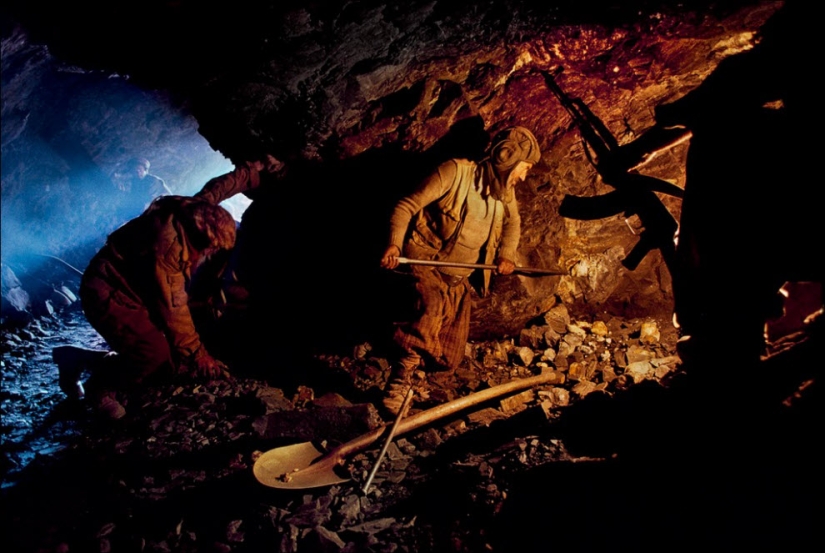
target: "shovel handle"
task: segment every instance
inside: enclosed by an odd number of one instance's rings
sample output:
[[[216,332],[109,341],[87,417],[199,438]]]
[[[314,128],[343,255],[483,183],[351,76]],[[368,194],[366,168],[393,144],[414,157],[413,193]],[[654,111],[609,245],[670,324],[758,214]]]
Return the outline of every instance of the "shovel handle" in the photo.
[[[365,494],[368,493],[369,488],[393,438],[396,434],[398,426],[401,420],[405,415],[409,407],[414,395],[414,387],[411,385],[408,391],[391,428],[385,440],[382,448],[366,481],[362,489]]]
[[[397,436],[416,429],[439,419],[453,414],[466,408],[512,392],[530,388],[542,384],[562,384],[565,380],[565,375],[560,372],[550,370],[536,376],[514,380],[446,403],[418,413],[399,422],[393,435]],[[329,452],[325,457],[333,456],[341,461],[346,457],[352,454],[363,450],[377,440],[386,430],[386,424],[341,445]]]
[[[387,432],[388,425],[383,425],[335,448],[325,454],[321,454],[311,442],[271,450],[261,455],[255,463],[253,470],[258,481],[265,485],[276,488],[302,489],[340,483],[349,480],[336,473],[335,468],[343,464],[346,457],[366,448]],[[406,418],[402,419],[405,409],[403,405],[386,441],[384,449],[388,446],[392,437],[418,428],[469,407],[512,392],[518,391],[542,384],[562,384],[565,380],[565,374],[548,370],[537,376],[515,380],[446,403]]]

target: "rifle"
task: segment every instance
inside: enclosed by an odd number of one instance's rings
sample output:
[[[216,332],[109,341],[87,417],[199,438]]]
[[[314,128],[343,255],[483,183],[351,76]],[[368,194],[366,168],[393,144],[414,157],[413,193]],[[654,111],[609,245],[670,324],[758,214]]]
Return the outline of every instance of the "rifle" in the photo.
[[[564,196],[558,212],[564,217],[582,220],[589,220],[607,217],[623,212],[625,217],[637,215],[645,227],[639,236],[639,240],[621,263],[632,271],[652,249],[659,249],[669,270],[673,273],[675,258],[674,236],[679,224],[654,192],[660,192],[681,198],[684,194],[682,189],[666,181],[636,173],[633,168],[639,165],[638,153],[634,148],[621,147],[606,125],[597,117],[581,99],[568,96],[554,79],[564,68],[559,67],[552,71],[541,71],[547,86],[570,115],[582,136],[585,154],[605,183],[615,188],[614,192],[594,197]],[[667,135],[668,140],[675,144],[672,135]]]
[[[578,128],[583,138],[585,155],[601,175],[605,171],[606,167],[600,167],[599,162],[605,163],[612,158],[610,154],[618,149],[619,145],[614,136],[604,124],[589,108],[580,98],[571,98],[563,91],[555,80],[555,76],[563,71],[563,67],[559,66],[553,72],[541,71],[547,86],[560,102],[567,112],[571,115],[573,122]],[[591,153],[590,148],[594,149],[595,157]]]

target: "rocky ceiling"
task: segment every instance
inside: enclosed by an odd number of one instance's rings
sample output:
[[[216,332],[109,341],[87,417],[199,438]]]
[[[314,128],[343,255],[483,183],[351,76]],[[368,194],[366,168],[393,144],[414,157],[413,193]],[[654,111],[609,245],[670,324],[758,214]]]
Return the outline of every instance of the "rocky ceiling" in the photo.
[[[533,129],[543,149],[542,159],[518,193],[525,223],[520,250],[520,265],[562,268],[564,277],[500,278],[492,296],[478,302],[474,335],[512,333],[559,301],[583,312],[669,316],[673,306],[672,277],[659,250],[653,247],[633,269],[625,262],[647,224],[633,209],[580,218],[559,215],[564,198],[602,195],[614,190],[590,159],[579,127],[548,85],[543,72],[556,71],[555,83],[603,124],[614,147],[639,143],[655,122],[656,109],[686,95],[707,79],[723,60],[744,56],[760,42],[760,31],[785,2],[752,0],[680,3],[652,2],[409,1],[402,3],[378,1],[237,2],[211,5],[183,0],[174,2],[64,3],[9,1],[3,7],[3,185],[4,251],[21,229],[46,228],[27,242],[27,247],[81,264],[113,225],[99,196],[116,164],[134,152],[152,157],[153,169],[179,193],[192,194],[221,165],[209,156],[214,149],[236,165],[268,149],[289,162],[290,172],[282,187],[257,200],[243,218],[250,235],[248,262],[269,314],[283,312],[285,295],[306,298],[292,321],[299,327],[319,320],[360,328],[355,312],[370,322],[387,302],[381,296],[384,276],[377,269],[391,204],[439,160],[452,155],[477,157],[489,132],[514,123]],[[634,172],[684,190],[689,140],[659,143]],[[746,86],[762,87],[793,76],[781,56],[790,51],[808,55],[812,21],[800,7],[793,20],[801,31],[782,34],[784,42],[762,75],[750,75]],[[665,218],[680,219],[681,197],[657,193],[654,206]],[[74,225],[55,240],[55,220],[70,219]],[[34,215],[21,223],[6,226],[23,211]],[[98,229],[98,235],[79,234],[79,227]]]
[[[393,298],[388,276],[377,268],[390,207],[432,164],[448,155],[477,156],[488,132],[513,123],[533,128],[542,146],[543,159],[518,192],[525,225],[520,264],[564,269],[565,276],[500,278],[490,297],[477,301],[474,334],[507,337],[555,305],[582,321],[589,315],[670,316],[674,303],[674,277],[660,250],[653,248],[631,269],[626,259],[651,223],[673,220],[700,246],[715,288],[688,289],[681,301],[715,306],[710,346],[687,371],[690,379],[678,402],[633,396],[615,412],[597,399],[578,436],[629,442],[641,452],[605,476],[595,462],[520,474],[516,505],[494,529],[505,552],[520,535],[539,552],[558,544],[620,544],[656,525],[672,526],[674,540],[725,543],[718,534],[744,503],[748,516],[732,525],[729,543],[797,543],[819,533],[813,505],[823,489],[816,437],[821,431],[821,389],[810,376],[822,363],[821,325],[815,346],[779,365],[750,370],[733,340],[745,309],[779,280],[822,280],[817,139],[810,139],[821,126],[817,86],[811,86],[818,20],[805,4],[774,1],[631,2],[423,1],[396,3],[373,1],[235,2],[218,7],[190,1],[126,1],[101,5],[10,0],[2,5],[2,258],[5,301],[7,268],[31,265],[24,254],[53,255],[81,267],[118,221],[107,200],[114,194],[112,176],[126,158],[143,154],[177,194],[192,194],[210,177],[269,148],[289,162],[290,171],[281,186],[256,199],[243,215],[247,284],[257,295],[257,332],[245,337],[264,346],[251,354],[265,371],[295,372],[288,354],[336,337],[349,346],[386,317]],[[578,128],[541,73],[563,68],[554,81],[606,128],[616,147],[641,160],[630,181],[612,179],[607,166],[592,164]],[[683,197],[656,192],[652,219],[620,209],[580,218],[564,216],[565,200],[609,195],[619,183],[651,183],[686,190]],[[76,520],[40,498],[68,494],[73,515],[85,510],[76,476],[97,469],[93,463],[50,475],[60,486],[44,485],[9,512],[33,510],[50,521]],[[680,98],[698,105],[688,141],[681,132],[648,141],[649,131]],[[820,392],[793,414],[753,408],[784,387],[789,376],[811,378],[792,390]],[[469,480],[452,470],[428,488],[422,509],[437,518],[452,487],[463,502]],[[261,497],[232,480],[193,493],[207,513],[203,527],[225,518],[210,512],[221,490],[238,497],[229,507]],[[54,377],[48,360],[34,371],[25,358],[50,359],[24,349],[17,379],[43,405],[41,383]],[[161,489],[143,476],[178,466],[161,460],[134,471],[127,461],[121,464],[139,495]],[[90,546],[103,551],[114,526],[108,512],[100,524],[77,531],[96,535]],[[195,539],[172,501],[168,527],[177,528],[173,540]],[[238,408],[237,391],[221,384],[214,409]],[[185,398],[180,400],[187,433],[199,437],[201,417],[193,429]],[[486,475],[471,501],[498,494]],[[559,446],[521,440],[523,456]],[[130,530],[136,513],[105,504]],[[312,506],[298,498],[308,528],[315,525]],[[166,405],[146,404],[140,414],[147,420]],[[235,439],[233,419],[220,411],[231,441]],[[204,391],[197,385],[191,402],[201,410]],[[471,524],[482,541],[488,517]],[[238,518],[232,518],[229,540],[238,540]],[[675,454],[647,456],[663,444]],[[464,469],[492,474],[486,463]],[[180,482],[204,478],[191,469]],[[104,430],[111,443],[132,444]],[[811,303],[822,305],[821,286]],[[788,112],[792,123],[773,117]],[[277,550],[294,551],[289,540]]]

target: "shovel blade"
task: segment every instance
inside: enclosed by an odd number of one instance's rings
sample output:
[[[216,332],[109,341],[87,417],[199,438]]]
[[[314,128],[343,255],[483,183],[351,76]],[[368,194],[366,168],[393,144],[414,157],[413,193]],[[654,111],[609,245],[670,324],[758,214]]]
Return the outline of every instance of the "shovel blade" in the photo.
[[[271,449],[260,456],[253,465],[253,471],[256,478],[261,484],[274,488],[285,489],[303,489],[333,485],[349,481],[349,477],[343,477],[336,473],[336,468],[339,464],[336,457],[324,457],[324,452],[320,451],[309,441],[297,444]]]

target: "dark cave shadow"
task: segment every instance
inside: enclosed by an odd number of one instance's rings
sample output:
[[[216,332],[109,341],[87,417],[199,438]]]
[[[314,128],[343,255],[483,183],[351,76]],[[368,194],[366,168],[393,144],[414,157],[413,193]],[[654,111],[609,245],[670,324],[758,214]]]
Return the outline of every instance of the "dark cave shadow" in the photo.
[[[143,551],[142,540],[180,539],[182,549],[193,548],[226,541],[227,520],[253,521],[264,515],[268,505],[285,505],[290,501],[299,501],[306,491],[270,490],[256,481],[251,470],[241,470],[217,477],[241,451],[252,451],[260,442],[253,440],[247,442],[232,442],[200,453],[178,454],[166,459],[150,459],[139,456],[116,457],[110,451],[72,448],[62,455],[43,458],[29,465],[12,486],[5,486],[0,497],[4,505],[3,543],[12,550],[22,553],[56,549],[59,543],[70,543],[73,550],[96,551],[101,547],[99,532],[108,522],[117,521],[117,526],[106,538],[114,551]],[[251,522],[241,530],[249,534],[246,543],[238,545],[238,551],[260,551],[276,538],[274,526],[267,532]],[[162,482],[174,470],[193,476],[201,471],[208,476],[201,481],[194,479],[189,486]],[[141,495],[123,488],[121,482],[143,483],[150,489],[158,476],[159,497],[153,497],[151,490],[143,489]],[[174,536],[168,533],[180,523],[184,535]],[[190,543],[185,540],[190,531],[196,539]]]
[[[663,384],[648,380],[612,395],[593,392],[570,406],[559,409],[557,418],[548,421],[536,408],[451,438],[436,448],[434,455],[420,460],[422,472],[432,476],[410,489],[410,496],[393,507],[398,516],[416,512],[420,524],[430,525],[447,540],[455,522],[471,516],[480,529],[478,549],[490,543],[492,550],[538,552],[560,547],[578,551],[618,550],[625,551],[667,550],[714,545],[785,549],[815,549],[822,544],[818,519],[825,483],[821,469],[823,460],[819,445],[824,405],[821,384],[812,384],[790,405],[782,400],[796,391],[800,382],[817,378],[825,344],[822,324],[811,327],[809,338],[752,368],[719,359],[698,375],[688,367]],[[553,460],[521,470],[496,470],[501,461],[491,461],[492,475],[488,480],[457,463],[474,454],[490,460],[514,452],[516,438],[536,437],[544,444],[557,438],[571,460]],[[507,493],[498,508],[479,506],[488,482]],[[735,390],[715,388],[714,374],[735,371],[740,381]]]
[[[656,108],[656,131],[681,126],[692,131],[686,162],[686,181],[673,281],[675,310],[685,335],[713,335],[723,328],[728,329],[731,349],[753,358],[759,353],[764,323],[782,308],[778,290],[785,281],[810,281],[822,283],[825,275],[819,252],[823,247],[822,203],[817,176],[821,169],[819,144],[810,138],[825,129],[818,101],[803,72],[789,62],[801,52],[814,47],[814,16],[807,5],[791,0],[775,13],[760,31],[760,40],[754,48],[724,59],[698,87],[676,101]]]
[[[815,438],[821,431],[821,391],[786,412],[740,399],[725,398],[721,407],[714,409],[695,387],[682,390],[642,390],[630,397],[579,404],[560,425],[559,438],[577,454],[616,454],[598,462],[551,463],[519,473],[508,480],[508,499],[492,526],[493,543],[528,551],[545,551],[549,542],[575,550],[654,550],[703,547],[707,544],[785,549],[816,549],[822,539],[817,528],[824,482],[819,468],[823,459]],[[563,529],[563,536],[544,530],[548,527]]]
[[[622,265],[629,270],[635,270],[644,258],[654,249],[658,249],[670,273],[675,271],[675,252],[674,237],[678,229],[677,221],[658,196],[656,192],[680,198],[684,196],[681,188],[661,179],[641,174],[633,168],[642,157],[637,150],[642,147],[658,147],[674,140],[687,132],[679,129],[674,133],[669,129],[647,134],[646,140],[635,141],[637,146],[619,146],[619,142],[601,119],[593,113],[582,99],[570,97],[557,83],[553,72],[542,72],[546,84],[572,118],[582,137],[585,156],[604,182],[615,189],[609,193],[593,196],[577,196],[566,193],[558,209],[559,216],[580,220],[592,220],[612,217],[621,214],[626,218],[637,215],[643,226],[638,241],[622,261]],[[657,140],[651,140],[649,136],[655,136]]]
[[[551,463],[513,475],[502,514],[494,522],[494,542],[523,551],[545,551],[549,541],[576,550],[657,550],[714,544],[784,549],[815,549],[823,541],[817,528],[825,482],[820,469],[823,460],[816,436],[821,435],[823,401],[821,384],[812,384],[791,405],[782,399],[797,391],[800,382],[817,377],[825,345],[821,327],[812,329],[809,339],[757,366],[729,363],[723,358],[709,365],[704,360],[698,374],[690,363],[664,386],[651,382],[610,396],[592,393],[563,411],[551,431],[574,457],[603,458],[603,462]],[[727,371],[738,374],[737,388],[719,388],[715,378]],[[550,535],[544,530],[549,524],[564,529],[564,536]]]
[[[723,462],[714,467],[696,467],[655,463],[644,464],[606,461],[549,464],[514,476],[508,489],[508,497],[499,516],[489,528],[493,547],[528,552],[547,551],[550,545],[578,551],[656,551],[706,547],[710,543],[727,547],[809,548],[822,539],[817,536],[817,516],[811,506],[817,499],[816,492],[800,488],[794,474],[769,466],[733,466]]]
[[[261,192],[244,214],[239,232],[238,273],[249,288],[249,307],[240,320],[228,325],[227,343],[243,343],[248,366],[263,361],[275,353],[275,363],[302,364],[313,351],[338,351],[369,340],[378,349],[389,340],[392,322],[398,315],[400,287],[399,275],[380,268],[379,261],[389,237],[389,218],[395,204],[441,162],[451,157],[480,157],[489,139],[480,118],[474,117],[457,122],[445,136],[425,152],[406,151],[396,144],[372,150],[348,159],[323,163],[302,163],[291,167],[284,181]]]
[[[810,137],[823,129],[819,105],[804,76],[788,61],[813,46],[812,12],[800,2],[787,2],[760,30],[761,40],[753,49],[725,58],[700,86],[677,101],[656,108],[657,132],[679,127],[691,130],[686,169],[686,184],[673,272],[675,308],[683,335],[692,337],[680,349],[684,372],[665,389],[635,388],[614,397],[590,394],[566,412],[559,425],[566,446],[579,455],[619,453],[609,467],[610,487],[593,487],[599,468],[586,466],[570,467],[571,476],[556,479],[552,465],[533,472],[514,487],[510,512],[502,520],[502,539],[512,531],[523,540],[521,550],[542,550],[542,536],[532,527],[541,523],[528,506],[558,492],[572,501],[563,507],[548,501],[541,513],[584,538],[573,545],[599,549],[610,546],[612,540],[634,546],[722,543],[786,547],[820,542],[812,515],[819,506],[823,481],[817,466],[822,460],[812,438],[821,433],[822,407],[821,388],[822,324],[812,328],[810,341],[779,357],[760,363],[765,321],[776,315],[779,288],[785,281],[823,281],[821,258],[823,231],[816,175],[820,169],[818,146]],[[604,532],[590,532],[586,519],[573,515],[592,506],[612,516],[600,518]],[[782,404],[802,382],[813,383],[792,408]],[[652,520],[666,520],[661,528],[639,527],[638,519]],[[638,474],[641,467],[658,467],[659,474]],[[584,482],[587,487],[579,491],[570,481]]]

